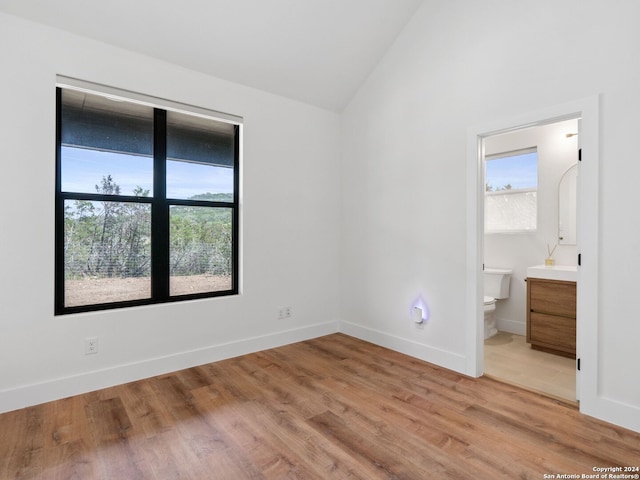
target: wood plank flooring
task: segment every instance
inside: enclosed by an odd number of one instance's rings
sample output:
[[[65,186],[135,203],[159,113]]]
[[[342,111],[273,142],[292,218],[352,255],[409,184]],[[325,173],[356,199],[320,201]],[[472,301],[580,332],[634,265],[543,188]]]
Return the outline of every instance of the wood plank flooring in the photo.
[[[575,360],[565,357],[537,350],[531,349],[524,336],[499,331],[498,334],[484,341],[485,353],[485,374],[497,379],[570,401],[576,402],[576,373]]]
[[[542,479],[546,475],[593,473],[593,467],[639,465],[640,461],[640,435],[582,415],[573,406],[486,378],[472,379],[380,347],[340,334],[333,335],[206,365],[0,415],[0,478],[77,479],[412,479]]]

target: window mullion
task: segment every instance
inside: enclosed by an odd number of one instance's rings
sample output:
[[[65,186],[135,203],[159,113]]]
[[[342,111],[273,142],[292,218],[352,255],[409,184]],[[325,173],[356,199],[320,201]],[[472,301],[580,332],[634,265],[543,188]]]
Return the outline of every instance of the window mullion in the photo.
[[[56,182],[55,205],[55,288],[55,313],[58,314],[62,312],[65,306],[65,280],[64,257],[64,200],[61,194],[61,116],[62,92],[60,88],[56,88]]]
[[[239,290],[239,222],[240,224],[239,210],[240,182],[239,184],[240,152],[240,128],[237,124],[234,128],[234,188],[233,203],[232,226],[232,290],[237,294]]]
[[[169,208],[166,198],[166,154],[167,148],[166,135],[167,127],[166,118],[166,110],[154,109],[154,196],[152,204],[151,247],[152,254],[151,273],[151,286],[152,298],[157,301],[166,300],[169,296]]]

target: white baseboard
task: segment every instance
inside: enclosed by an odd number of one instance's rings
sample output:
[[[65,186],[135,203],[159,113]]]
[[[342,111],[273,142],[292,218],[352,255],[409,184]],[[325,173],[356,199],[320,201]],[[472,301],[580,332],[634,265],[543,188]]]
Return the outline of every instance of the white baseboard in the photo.
[[[466,362],[466,358],[462,355],[435,348],[407,339],[399,337],[383,332],[349,322],[341,321],[338,326],[340,332],[369,342],[434,364],[460,373],[465,375]]]
[[[0,413],[6,412],[100,389],[105,388],[217,361],[331,334],[338,331],[338,322],[329,322],[296,329],[278,332],[271,334],[174,354],[132,363],[119,365],[109,368],[51,380],[4,390],[0,390]]]
[[[524,323],[506,319],[496,318],[496,325],[499,331],[511,333],[524,336],[526,335],[526,324]]]
[[[592,401],[585,402],[581,399],[580,412],[596,418],[622,427],[640,433],[640,408],[619,401],[604,397],[599,396]]]
[[[465,374],[466,361],[464,356],[436,348],[353,323],[341,321],[324,323],[241,340],[199,349],[117,366],[110,368],[18,387],[0,391],[0,413],[6,412],[92,391],[200,365],[310,339],[339,332],[370,342],[460,373]],[[591,407],[581,409],[582,413],[640,432],[640,409],[636,406],[624,404],[611,399],[599,397],[592,402],[580,402]],[[498,320],[498,327],[504,331],[517,330],[510,333],[524,334],[523,329],[518,322],[508,322],[502,326]]]

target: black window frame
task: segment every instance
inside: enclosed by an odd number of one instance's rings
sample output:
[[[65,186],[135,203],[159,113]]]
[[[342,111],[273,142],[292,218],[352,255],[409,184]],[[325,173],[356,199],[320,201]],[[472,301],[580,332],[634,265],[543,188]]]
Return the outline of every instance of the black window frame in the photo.
[[[153,197],[91,193],[66,192],[62,190],[62,170],[61,166],[62,132],[62,87],[56,86],[56,173],[55,196],[55,295],[54,315],[59,315],[115,309],[138,306],[235,295],[239,293],[240,272],[239,267],[239,247],[240,135],[241,124],[233,123],[233,198],[231,202],[166,198],[167,113],[170,109],[154,106],[153,121]],[[151,293],[150,298],[73,306],[65,306],[64,207],[65,200],[76,200],[122,202],[130,202],[151,205]],[[176,295],[170,295],[170,236],[169,219],[171,206],[187,206],[231,209],[231,251],[231,289]],[[190,111],[179,111],[188,115]],[[100,95],[99,91],[90,93]],[[211,119],[217,120],[212,114]]]

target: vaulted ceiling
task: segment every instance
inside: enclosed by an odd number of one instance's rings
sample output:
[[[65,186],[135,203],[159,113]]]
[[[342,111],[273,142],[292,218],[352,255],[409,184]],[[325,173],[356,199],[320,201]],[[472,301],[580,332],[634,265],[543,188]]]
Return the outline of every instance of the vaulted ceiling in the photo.
[[[224,79],[335,111],[341,111],[380,60],[423,1],[421,0],[102,0],[0,0],[0,12],[12,14],[144,54]]]

